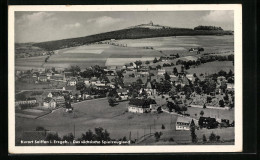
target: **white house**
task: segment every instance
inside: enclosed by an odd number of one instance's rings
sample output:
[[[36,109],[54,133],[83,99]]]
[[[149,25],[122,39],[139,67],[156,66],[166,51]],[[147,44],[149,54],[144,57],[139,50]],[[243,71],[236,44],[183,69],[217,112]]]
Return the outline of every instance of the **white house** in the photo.
[[[128,90],[126,89],[117,89],[118,96],[122,99],[120,100],[128,100]]]
[[[193,74],[187,74],[186,77],[191,81],[193,81],[194,77]]]
[[[75,86],[77,84],[77,80],[73,78],[69,80],[68,83],[69,86]]]
[[[166,73],[165,69],[158,69],[158,71],[157,75],[164,75]]]
[[[234,88],[234,83],[226,83],[227,85],[227,89],[229,90],[233,90]]]
[[[56,101],[53,99],[49,97],[45,98],[43,103],[43,107],[50,109],[52,109],[56,108]]]
[[[176,130],[190,130],[191,119],[186,117],[178,117],[176,123]]]

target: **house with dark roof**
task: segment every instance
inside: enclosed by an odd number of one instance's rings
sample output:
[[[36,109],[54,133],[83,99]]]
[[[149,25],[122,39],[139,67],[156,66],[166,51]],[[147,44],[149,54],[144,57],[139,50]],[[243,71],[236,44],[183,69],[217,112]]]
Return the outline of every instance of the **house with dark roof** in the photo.
[[[47,75],[45,74],[40,74],[38,78],[39,81],[42,82],[47,82]]]
[[[52,98],[56,97],[61,96],[61,93],[57,91],[53,91],[51,92],[50,92],[52,96],[51,95]]]
[[[120,88],[118,89],[117,90],[118,95],[121,99],[122,100],[128,100],[128,96],[129,98],[128,94],[128,90],[124,88]]]
[[[53,98],[49,97],[47,97],[44,99],[43,106],[44,107],[49,109],[53,109],[56,108],[56,102]]]
[[[68,86],[75,86],[77,83],[77,79],[76,78],[72,78],[68,80],[67,83]]]
[[[199,126],[203,128],[209,128],[207,129],[217,128],[218,127],[218,123],[215,118],[207,117],[200,117],[199,122]]]
[[[150,104],[147,100],[143,99],[142,99],[134,98],[136,99],[131,99],[129,103],[128,110],[129,112],[138,113],[147,113],[151,111]]]

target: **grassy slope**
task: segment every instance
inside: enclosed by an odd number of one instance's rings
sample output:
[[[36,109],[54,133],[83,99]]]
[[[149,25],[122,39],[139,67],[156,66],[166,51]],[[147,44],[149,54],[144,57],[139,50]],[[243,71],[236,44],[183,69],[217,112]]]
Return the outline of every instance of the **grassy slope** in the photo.
[[[83,37],[67,39],[52,41],[38,43],[32,44],[35,46],[46,49],[47,50],[54,50],[76,46],[97,42],[105,40],[116,39],[132,39],[147,38],[155,37],[176,36],[189,36],[196,35],[216,35],[220,34],[227,35],[233,34],[232,33],[228,31],[204,30],[196,30],[181,28],[175,28],[156,30],[145,28],[133,28],[131,29],[125,29],[109,32],[92,35]]]

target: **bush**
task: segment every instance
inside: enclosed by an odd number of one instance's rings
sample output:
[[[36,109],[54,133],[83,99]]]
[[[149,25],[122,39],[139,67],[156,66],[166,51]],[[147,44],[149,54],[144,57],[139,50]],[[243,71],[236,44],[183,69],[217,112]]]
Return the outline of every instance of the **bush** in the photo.
[[[162,124],[161,128],[164,129],[165,129],[165,126]]]
[[[204,133],[203,135],[203,142],[207,142],[207,139]]]
[[[154,137],[155,135],[156,141],[160,141],[159,140],[162,134],[162,132],[155,132]]]
[[[211,142],[215,142],[216,140],[216,135],[212,132],[209,137],[209,141]]]
[[[168,140],[171,142],[174,142],[174,139],[172,137]]]
[[[74,140],[74,135],[71,133],[68,134],[63,136],[62,140],[64,141],[65,140],[71,142]]]

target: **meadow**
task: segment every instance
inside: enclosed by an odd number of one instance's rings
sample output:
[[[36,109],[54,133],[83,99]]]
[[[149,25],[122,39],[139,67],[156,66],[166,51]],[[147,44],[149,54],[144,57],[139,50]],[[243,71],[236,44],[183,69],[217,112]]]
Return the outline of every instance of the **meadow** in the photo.
[[[228,35],[224,36],[188,36],[166,37],[147,38],[139,39],[132,39],[116,40],[116,43],[123,44],[127,44],[127,47],[123,47],[110,45],[106,44],[96,44],[80,46],[57,50],[57,53],[50,57],[47,63],[44,62],[45,57],[34,57],[19,59],[16,60],[16,66],[23,67],[37,67],[41,66],[48,67],[56,67],[67,68],[72,65],[77,65],[83,68],[95,65],[96,64],[102,66],[119,65],[123,65],[139,59],[142,60],[149,60],[158,57],[177,53],[181,56],[200,56],[193,52],[188,52],[188,49],[195,47],[204,47],[204,53],[218,53],[230,51],[234,51],[234,36]],[[151,47],[154,49],[144,49],[147,47]]]
[[[160,113],[136,114],[127,112],[127,102],[120,102],[119,105],[112,107],[108,105],[107,99],[99,99],[95,100],[84,101],[73,105],[74,109],[74,113],[66,113],[63,108],[57,110],[47,115],[37,119],[24,118],[16,116],[16,122],[15,126],[17,138],[21,137],[22,131],[30,131],[35,130],[36,126],[41,126],[49,130],[58,132],[61,137],[66,134],[73,133],[73,129],[75,124],[75,133],[77,138],[81,137],[81,135],[90,129],[93,130],[97,127],[101,127],[107,130],[110,134],[110,138],[123,138],[125,135],[128,139],[131,133],[131,140],[137,139],[146,134],[158,132],[162,132],[164,134],[161,138],[162,141],[172,138],[179,143],[186,143],[190,142],[190,131],[175,131],[175,124],[177,119],[176,115],[165,113]],[[202,137],[202,134],[209,134],[213,132],[221,136],[223,139],[230,140],[234,134],[234,130],[231,128],[226,129],[202,130],[195,131],[197,132],[199,138]],[[164,125],[166,129],[162,129],[162,125]],[[150,144],[156,142],[153,140]],[[141,144],[149,142],[144,141]],[[153,135],[150,139],[154,139]],[[204,114],[207,114],[206,110]]]

